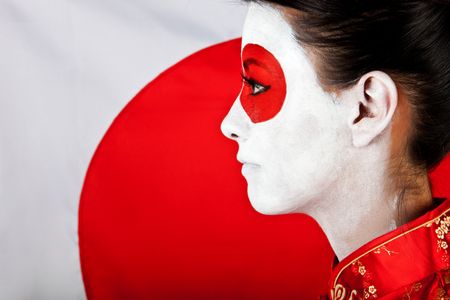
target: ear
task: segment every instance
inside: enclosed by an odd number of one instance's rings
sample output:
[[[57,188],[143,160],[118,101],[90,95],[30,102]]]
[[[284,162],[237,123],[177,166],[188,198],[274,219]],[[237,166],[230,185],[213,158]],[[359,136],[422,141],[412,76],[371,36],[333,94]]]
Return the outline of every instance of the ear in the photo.
[[[397,107],[398,99],[398,93],[396,85],[389,75],[383,72],[378,71],[374,71],[366,74],[360,79],[356,85],[352,87],[351,108],[349,123],[351,129],[353,145],[356,147],[363,147],[368,145],[376,138],[381,135],[384,130],[390,126],[395,111]]]

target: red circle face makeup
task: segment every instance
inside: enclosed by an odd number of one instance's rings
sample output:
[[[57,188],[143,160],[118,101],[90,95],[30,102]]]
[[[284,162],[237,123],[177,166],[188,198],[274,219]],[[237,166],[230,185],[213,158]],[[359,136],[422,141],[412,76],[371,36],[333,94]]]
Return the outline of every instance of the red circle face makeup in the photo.
[[[270,120],[278,114],[282,107],[286,96],[286,82],[284,74],[280,64],[273,54],[261,46],[256,44],[247,44],[244,48],[242,53],[243,69],[243,86],[240,97],[240,101],[243,108],[253,123],[258,123]]]

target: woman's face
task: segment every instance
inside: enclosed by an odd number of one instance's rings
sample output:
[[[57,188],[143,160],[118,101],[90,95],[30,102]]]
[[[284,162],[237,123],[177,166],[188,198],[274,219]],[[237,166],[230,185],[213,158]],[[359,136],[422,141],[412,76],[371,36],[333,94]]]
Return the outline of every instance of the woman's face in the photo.
[[[325,92],[318,83],[316,72],[304,50],[295,39],[291,27],[285,20],[278,9],[268,5],[250,4],[249,10],[243,32],[242,48],[243,86],[240,96],[236,100],[222,123],[222,130],[225,135],[240,144],[237,159],[243,164],[242,173],[248,184],[248,194],[253,207],[258,211],[265,214],[277,214],[293,212],[308,212],[316,206],[325,195],[331,193],[338,180],[340,171],[345,165],[343,153],[351,139],[344,129],[345,123],[339,102],[333,95]]]

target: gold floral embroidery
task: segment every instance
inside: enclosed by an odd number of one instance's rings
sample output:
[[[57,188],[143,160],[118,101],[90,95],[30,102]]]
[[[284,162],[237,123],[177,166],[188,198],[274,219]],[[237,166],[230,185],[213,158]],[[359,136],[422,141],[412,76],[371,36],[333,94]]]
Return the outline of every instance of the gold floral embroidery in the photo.
[[[366,289],[363,290],[365,300],[366,299],[376,299],[378,297],[377,292],[377,288],[376,290],[375,286],[371,285]]]
[[[440,227],[435,230],[435,231],[437,235],[438,238],[440,239],[444,239],[445,233],[442,229],[441,227]]]
[[[370,286],[366,289],[364,291],[364,297],[365,299],[369,299],[372,295],[373,299],[377,298],[376,291],[377,293],[377,288],[376,290],[375,286],[372,285]]]
[[[368,292],[373,295],[375,294],[377,290],[376,289],[372,284],[370,287],[369,285]]]
[[[353,290],[350,295],[350,296],[349,300],[356,300],[358,299],[353,297],[356,296],[357,296],[357,291]]]
[[[372,282],[373,278],[373,274],[368,270],[361,260],[357,260],[352,263],[352,265],[351,269],[354,275],[355,276],[359,277],[360,275],[362,278],[362,284],[364,289],[360,291],[364,297],[364,299],[376,299],[377,297],[377,290],[375,286]]]
[[[445,215],[444,216],[441,221],[447,225],[447,227],[450,227],[450,217],[449,217]]]
[[[367,272],[366,268],[360,260],[358,260],[352,263],[352,272],[356,275],[360,275],[364,277],[364,274],[365,276]]]
[[[439,218],[435,219],[434,223],[438,226],[435,230],[436,235],[438,239],[437,243],[438,245],[438,250],[443,250],[447,253],[448,246],[447,242],[445,239],[446,235],[449,233],[450,221],[450,217],[449,217],[444,214]]]
[[[346,289],[340,284],[337,284],[335,288],[331,290],[331,300],[345,300],[346,293]]]
[[[445,285],[446,285],[450,284],[450,270],[448,269],[442,272]]]
[[[445,290],[441,288],[438,288],[435,296],[436,296],[435,300],[446,300],[450,299],[450,298],[447,294]]]
[[[439,226],[435,231],[439,239],[443,239],[445,236],[445,235],[449,233],[450,221],[450,217],[446,216],[448,215],[443,214],[440,218],[436,218],[434,221],[435,224]],[[428,225],[427,223],[427,227],[431,227],[432,223],[431,221]]]
[[[359,270],[358,270],[361,275],[364,275],[366,272],[365,266],[359,266]]]
[[[334,289],[331,290],[331,300],[346,300],[347,291],[345,287],[340,284],[337,284]],[[349,296],[348,300],[357,300],[357,298],[354,298],[357,296],[357,292],[356,290],[352,290],[349,295]]]
[[[420,291],[420,288],[421,290],[423,286],[421,282],[417,282],[408,288],[405,288],[405,293],[402,298],[402,300],[409,300],[413,299],[410,297],[412,296],[416,293]]]
[[[441,251],[443,252],[441,258],[444,263],[448,266],[450,266],[450,258],[448,252],[449,245],[446,239],[446,237],[449,233],[450,223],[450,217],[448,216],[444,213],[440,217],[435,219],[431,224],[435,224],[436,228],[434,231],[436,235],[437,239],[437,252]]]
[[[372,252],[376,254],[381,254],[381,252],[382,250],[388,254],[390,257],[393,254],[398,254],[400,253],[392,250],[389,250],[386,246],[382,246],[378,248],[377,248]]]
[[[350,266],[355,267],[355,262],[371,252],[375,254],[381,254],[384,250],[388,255],[399,254],[398,252],[388,250],[385,245],[412,232],[421,228],[430,228],[434,227],[436,235],[438,238],[438,252],[440,249],[443,253],[442,256],[442,260],[450,269],[450,256],[448,253],[449,246],[446,237],[450,232],[450,216],[445,215],[450,212],[449,208],[438,217],[434,219],[418,225],[386,241],[381,245],[375,248],[373,248],[362,254],[341,268],[333,280],[336,289],[339,285],[337,283],[340,278],[342,273]],[[359,272],[359,266],[355,273],[367,278],[368,270],[365,269],[364,275]],[[334,297],[335,289],[331,290],[333,296],[332,300],[340,300],[345,298]],[[438,226],[443,233],[442,240],[437,236],[441,236],[440,232],[436,231]],[[440,297],[436,298],[441,300],[446,299],[450,300],[449,296],[445,295],[444,298]],[[351,296],[358,296],[357,291],[352,290]],[[420,283],[414,287],[420,290],[422,287]],[[404,299],[410,299],[406,292]],[[371,298],[373,299],[378,298],[376,294]],[[362,291],[368,293],[367,289]],[[346,293],[345,288],[343,293]],[[361,297],[360,293],[358,297]],[[366,280],[365,284],[367,284]]]

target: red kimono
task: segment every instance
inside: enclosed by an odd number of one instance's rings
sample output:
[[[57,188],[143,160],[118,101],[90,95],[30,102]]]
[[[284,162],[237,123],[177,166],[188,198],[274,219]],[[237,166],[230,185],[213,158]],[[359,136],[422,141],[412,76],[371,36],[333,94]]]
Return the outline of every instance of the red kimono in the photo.
[[[450,200],[446,200],[436,208],[415,220],[396,229],[372,241],[358,249],[335,266],[331,277],[329,296],[322,299],[341,300],[352,300],[361,299],[366,300],[377,299],[381,300],[402,299],[421,299],[450,299],[450,205]]]

